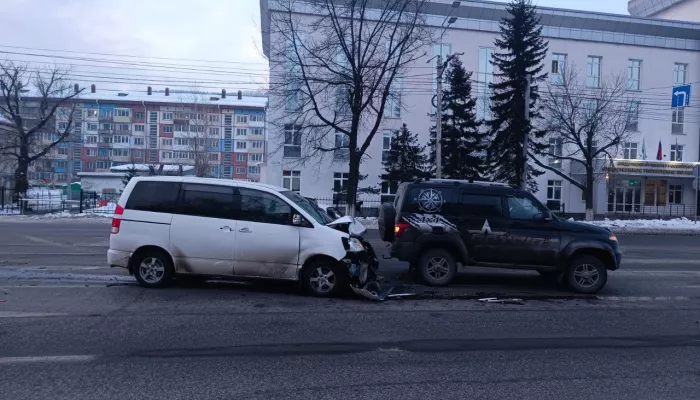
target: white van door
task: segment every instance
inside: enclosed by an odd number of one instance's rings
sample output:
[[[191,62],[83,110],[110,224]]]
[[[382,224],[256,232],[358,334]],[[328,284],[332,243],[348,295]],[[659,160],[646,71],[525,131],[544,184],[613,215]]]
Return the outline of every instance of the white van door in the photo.
[[[233,260],[235,245],[236,222],[233,218],[237,208],[234,195],[235,187],[231,186],[185,183],[181,192],[177,211],[173,217],[170,227],[170,251],[174,258],[176,271],[182,273],[225,276],[233,275]]]
[[[299,244],[300,236],[298,227],[292,225],[292,207],[285,201],[273,193],[239,187],[241,208],[235,236],[236,245],[234,251],[234,272],[236,276],[261,277],[280,279],[296,279],[299,256]]]

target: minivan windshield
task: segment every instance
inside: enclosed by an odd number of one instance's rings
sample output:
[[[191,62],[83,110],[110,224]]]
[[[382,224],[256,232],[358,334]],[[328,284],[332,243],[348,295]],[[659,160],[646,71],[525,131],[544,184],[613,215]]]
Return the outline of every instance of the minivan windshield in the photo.
[[[324,224],[324,225],[333,222],[326,212],[321,209],[308,200],[297,193],[293,191],[285,191],[280,193],[290,200],[295,204],[301,208],[306,212],[319,223]]]

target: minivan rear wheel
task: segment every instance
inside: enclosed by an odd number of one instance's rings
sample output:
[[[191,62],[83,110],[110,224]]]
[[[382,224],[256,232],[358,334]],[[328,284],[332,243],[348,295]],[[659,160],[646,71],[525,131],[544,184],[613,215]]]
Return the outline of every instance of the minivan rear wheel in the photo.
[[[135,278],[141,286],[152,288],[164,287],[170,284],[174,274],[174,269],[170,257],[162,252],[154,250],[150,250],[138,254],[136,259],[133,260],[133,270]]]

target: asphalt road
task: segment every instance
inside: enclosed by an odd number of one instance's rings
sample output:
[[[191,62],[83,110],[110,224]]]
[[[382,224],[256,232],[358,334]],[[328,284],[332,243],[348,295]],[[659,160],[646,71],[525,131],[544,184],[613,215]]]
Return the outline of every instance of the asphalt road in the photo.
[[[624,269],[612,275],[604,295],[594,300],[525,300],[517,304],[492,304],[471,300],[392,300],[380,304],[358,299],[319,299],[304,297],[284,285],[247,285],[236,283],[210,283],[195,287],[179,286],[162,290],[147,290],[132,284],[122,272],[103,268],[109,224],[92,222],[9,223],[0,221],[0,340],[0,399],[19,399],[384,399],[700,399],[700,268],[694,267],[697,236],[621,237],[627,260]],[[462,277],[465,290],[487,291],[495,288],[506,294],[527,290],[537,293],[551,292],[534,273],[477,270]],[[406,266],[384,260],[381,265],[387,275],[400,273]]]

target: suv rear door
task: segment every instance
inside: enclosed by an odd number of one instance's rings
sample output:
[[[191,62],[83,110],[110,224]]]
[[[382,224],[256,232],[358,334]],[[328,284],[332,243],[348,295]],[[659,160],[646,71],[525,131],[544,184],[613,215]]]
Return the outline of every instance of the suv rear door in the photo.
[[[233,258],[235,245],[236,217],[238,209],[235,193],[237,187],[226,185],[219,185],[188,183],[183,183],[176,212],[173,216],[170,228],[170,252],[174,257],[177,270],[187,273],[213,275],[229,276],[233,274]]]
[[[459,195],[456,219],[458,228],[466,243],[471,258],[476,262],[495,263],[507,263],[508,257],[503,250],[503,244],[507,239],[509,233],[507,216],[504,210],[503,197],[497,194],[493,194],[486,190],[482,191],[473,191],[466,189],[461,189]]]
[[[523,194],[507,196],[509,219],[509,227],[511,238],[508,243],[508,247],[503,252],[509,256],[509,263],[516,265],[526,265],[552,267],[556,266],[560,250],[560,230],[558,220],[554,218],[550,220],[535,219],[535,217],[548,211],[531,196]]]

